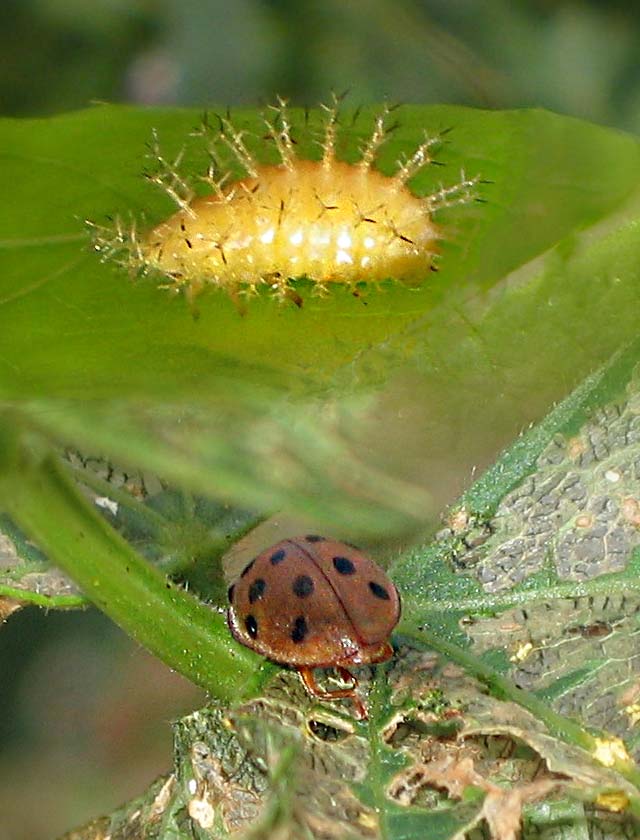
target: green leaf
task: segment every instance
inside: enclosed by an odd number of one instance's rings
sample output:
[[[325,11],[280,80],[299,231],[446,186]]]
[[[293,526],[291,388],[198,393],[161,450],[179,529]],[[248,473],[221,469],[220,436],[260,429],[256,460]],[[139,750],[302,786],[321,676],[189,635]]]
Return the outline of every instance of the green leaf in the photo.
[[[638,407],[640,347],[637,340],[579,387],[540,424],[521,438],[468,490],[449,516],[449,526],[434,545],[415,549],[397,560],[392,568],[397,583],[407,591],[402,627],[486,682],[496,697],[508,697],[533,713],[556,737],[595,753],[598,749],[593,731],[605,742],[619,738],[626,744],[612,760],[637,787],[639,775],[627,754],[637,757],[640,741],[633,728],[638,717],[637,682],[640,671],[636,656],[640,599],[638,572],[640,558],[638,458],[640,454],[640,427]]]
[[[0,398],[23,408],[24,417],[61,441],[161,474],[197,492],[213,492],[243,506],[271,508],[280,506],[373,535],[415,529],[439,509],[438,488],[423,476],[483,460],[633,334],[638,301],[636,203],[640,156],[635,138],[543,112],[485,112],[453,107],[407,107],[398,111],[398,127],[383,148],[378,166],[391,173],[399,157],[413,153],[425,134],[452,129],[437,157],[447,166],[424,169],[411,185],[419,194],[458,180],[460,167],[489,181],[479,189],[486,203],[443,211],[438,218],[445,232],[440,271],[417,289],[389,283],[359,299],[339,288],[321,300],[302,283],[303,309],[258,296],[242,318],[224,293],[211,291],[199,298],[199,318],[148,280],[132,284],[119,266],[101,263],[91,249],[82,220],[132,214],[156,223],[171,212],[169,201],[142,178],[147,145],[155,128],[169,159],[186,143],[184,170],[193,176],[203,172],[207,157],[202,143],[189,136],[202,115],[194,111],[136,109],[105,106],[48,120],[1,121],[0,173],[13,192],[0,213]],[[371,135],[374,109],[365,109],[353,125],[345,112],[339,132],[345,157],[357,160],[359,145]],[[234,119],[258,154],[266,141],[259,114],[240,111]],[[301,156],[318,155],[298,112],[291,114]],[[319,129],[322,113],[311,111],[311,128]],[[327,459],[345,467],[327,475]]]
[[[448,526],[433,544],[408,551],[393,564],[392,571],[399,586],[412,590],[412,597],[403,622],[413,631],[419,623],[446,622],[447,632],[461,634],[455,625],[466,611],[493,611],[546,598],[606,593],[616,589],[636,588],[633,552],[640,542],[634,518],[637,492],[636,457],[638,369],[640,342],[635,340],[583,383],[538,424],[518,439],[463,495],[448,513]],[[611,532],[602,533],[603,542],[596,545],[592,568],[586,576],[575,571],[575,564],[588,559],[578,540],[583,529],[585,540],[591,539],[591,530],[605,527],[604,520],[608,520]],[[614,490],[613,506],[608,512],[600,510]],[[555,564],[547,562],[555,540]],[[583,525],[577,518],[580,514],[594,518]],[[618,571],[619,575],[602,574]]]

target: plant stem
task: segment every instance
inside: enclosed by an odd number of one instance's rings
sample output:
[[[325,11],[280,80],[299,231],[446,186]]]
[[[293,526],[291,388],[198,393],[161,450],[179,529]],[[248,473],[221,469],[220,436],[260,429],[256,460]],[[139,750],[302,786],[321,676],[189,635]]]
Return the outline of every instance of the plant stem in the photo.
[[[6,597],[20,602],[25,605],[29,604],[49,609],[65,610],[80,609],[84,608],[88,606],[87,599],[82,595],[46,595],[21,588],[16,586],[12,587],[5,584],[0,584],[0,598]]]
[[[224,702],[247,696],[259,685],[262,660],[250,651],[240,647],[231,639],[223,616],[172,583],[134,551],[82,496],[56,455],[44,447],[38,437],[32,449],[17,443],[12,457],[3,457],[5,470],[0,478],[0,499],[4,508],[31,539],[35,540],[48,557],[77,583],[87,597],[137,641],[167,664]],[[4,438],[16,437],[3,428],[0,432]]]

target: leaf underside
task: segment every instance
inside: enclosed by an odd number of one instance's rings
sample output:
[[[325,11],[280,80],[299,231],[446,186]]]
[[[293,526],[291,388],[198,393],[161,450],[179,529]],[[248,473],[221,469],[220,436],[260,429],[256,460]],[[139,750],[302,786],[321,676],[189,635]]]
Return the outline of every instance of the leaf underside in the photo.
[[[436,157],[444,166],[425,167],[410,184],[418,194],[458,181],[460,170],[482,177],[477,203],[447,209],[437,217],[444,234],[439,270],[415,289],[391,282],[357,297],[339,288],[318,299],[302,281],[303,309],[258,295],[243,318],[225,293],[211,290],[198,299],[199,316],[148,279],[132,283],[124,268],[98,260],[83,221],[102,222],[115,215],[159,222],[171,212],[171,201],[141,176],[152,165],[146,156],[154,129],[169,160],[186,146],[182,169],[193,178],[206,171],[206,147],[193,133],[202,118],[201,112],[102,106],[48,120],[1,121],[0,173],[13,192],[0,210],[0,401],[20,410],[20,422],[33,425],[60,442],[137,469],[149,470],[189,489],[262,510],[285,508],[335,528],[373,538],[416,532],[460,489],[472,465],[488,464],[503,445],[634,334],[638,300],[636,214],[640,155],[636,138],[540,111],[486,112],[447,106],[408,106],[394,113],[398,126],[381,149],[379,167],[390,173],[430,135],[446,132]],[[355,161],[380,109],[367,108],[353,121],[346,111],[340,121],[341,154]],[[259,113],[242,111],[232,117],[258,158],[269,143]],[[294,110],[291,119],[300,157],[320,154],[304,127],[304,115]],[[322,111],[311,111],[311,128],[321,125]]]

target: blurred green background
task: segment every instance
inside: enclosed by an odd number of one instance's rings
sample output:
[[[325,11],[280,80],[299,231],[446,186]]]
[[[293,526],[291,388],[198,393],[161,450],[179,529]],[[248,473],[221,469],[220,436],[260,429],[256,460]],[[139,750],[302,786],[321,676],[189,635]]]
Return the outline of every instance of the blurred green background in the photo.
[[[640,127],[640,15],[635,3],[568,0],[374,0],[232,0],[4,0],[0,6],[0,43],[2,51],[0,82],[0,111],[6,115],[44,114],[82,107],[95,100],[150,104],[253,103],[271,100],[276,93],[290,97],[295,104],[315,104],[332,90],[350,90],[353,101],[447,102],[494,108],[543,107],[631,130]]]
[[[449,102],[487,108],[542,107],[635,132],[640,131],[640,11],[634,3],[534,0],[516,2],[457,0],[141,0],[4,0],[0,2],[0,115],[13,117],[45,115],[86,106],[94,100],[137,104],[257,104],[281,94],[297,104],[314,105],[334,91],[349,90],[351,102]],[[30,608],[14,615],[0,633],[0,840],[37,840],[52,837],[140,792],[156,775],[171,766],[171,737],[168,721],[203,701],[202,694],[135,647],[97,613],[47,615]]]

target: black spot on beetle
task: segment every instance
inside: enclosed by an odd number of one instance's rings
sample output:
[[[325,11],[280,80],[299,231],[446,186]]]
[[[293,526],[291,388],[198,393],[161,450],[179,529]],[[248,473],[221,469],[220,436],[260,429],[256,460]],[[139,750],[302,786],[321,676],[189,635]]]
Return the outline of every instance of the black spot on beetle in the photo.
[[[339,573],[343,575],[351,575],[355,573],[355,566],[352,561],[345,557],[339,556],[333,558],[333,564],[336,570]]]
[[[293,593],[300,598],[304,598],[310,595],[314,590],[314,583],[311,577],[307,575],[300,575],[294,579],[292,587]]]
[[[246,565],[241,574],[241,577],[245,577],[250,571],[255,563],[255,559],[254,559]]]
[[[259,578],[251,583],[249,590],[249,601],[252,605],[255,601],[261,599],[266,589],[266,582],[263,578]]]
[[[325,541],[325,538],[321,536],[312,534],[310,535],[306,535],[305,539],[309,542],[314,543]]]
[[[382,600],[390,600],[390,596],[386,588],[379,584],[373,581],[369,581],[369,587],[374,596]]]
[[[300,643],[304,640],[308,633],[308,627],[304,616],[298,616],[295,620],[291,633],[291,638],[294,643]]]
[[[235,588],[235,583],[228,588],[228,599],[230,603],[233,601],[233,597]]]
[[[255,617],[251,613],[245,619],[245,625],[248,635],[253,639],[257,638],[258,632],[258,623]]]
[[[281,549],[271,554],[270,561],[272,565],[277,565],[285,559],[286,553],[285,549]]]

